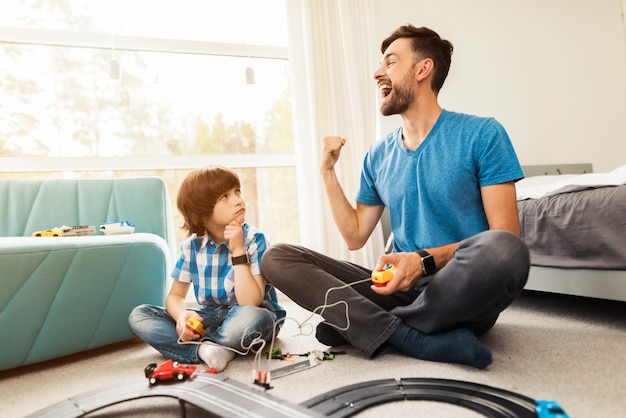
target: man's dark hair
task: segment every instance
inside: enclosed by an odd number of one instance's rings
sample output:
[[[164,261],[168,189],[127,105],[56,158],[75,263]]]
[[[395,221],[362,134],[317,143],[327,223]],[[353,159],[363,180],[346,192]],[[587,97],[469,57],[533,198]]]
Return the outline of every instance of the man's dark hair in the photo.
[[[426,58],[431,58],[434,63],[433,75],[431,85],[432,90],[437,94],[443,85],[449,71],[453,49],[452,43],[443,39],[434,31],[425,27],[418,28],[408,24],[397,29],[381,43],[381,51],[383,55],[391,43],[400,38],[408,38],[412,39],[412,48],[416,55],[416,62]]]

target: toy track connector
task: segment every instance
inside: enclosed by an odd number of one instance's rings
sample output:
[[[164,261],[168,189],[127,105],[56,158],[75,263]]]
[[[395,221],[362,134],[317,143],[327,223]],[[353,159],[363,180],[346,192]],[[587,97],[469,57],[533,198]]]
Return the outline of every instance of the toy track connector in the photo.
[[[550,400],[536,400],[536,412],[538,418],[569,418],[569,416],[560,406],[556,401]]]

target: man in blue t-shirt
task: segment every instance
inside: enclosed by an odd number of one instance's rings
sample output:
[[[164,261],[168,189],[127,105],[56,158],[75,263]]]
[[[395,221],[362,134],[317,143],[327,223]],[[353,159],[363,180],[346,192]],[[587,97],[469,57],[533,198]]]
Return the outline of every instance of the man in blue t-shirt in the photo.
[[[377,286],[361,279],[370,276],[371,270],[294,245],[276,245],[267,251],[261,263],[266,279],[306,309],[322,313],[324,320],[317,328],[316,336],[320,342],[330,345],[351,344],[371,357],[387,344],[418,359],[466,364],[483,369],[492,362],[492,354],[476,337],[493,327],[500,313],[522,292],[529,272],[529,252],[521,240],[516,200],[515,182],[524,176],[507,133],[495,119],[472,116],[443,110],[438,102],[438,94],[448,74],[453,46],[432,30],[408,25],[399,28],[383,41],[381,67],[373,74],[382,95],[381,111],[383,115],[399,114],[402,118],[401,127],[373,145],[365,156],[355,207],[346,198],[334,169],[346,140],[336,136],[323,138],[321,173],[335,221],[350,250],[359,249],[366,243],[387,206],[394,239],[393,253],[380,256],[375,270],[393,266],[393,276],[385,286]]]

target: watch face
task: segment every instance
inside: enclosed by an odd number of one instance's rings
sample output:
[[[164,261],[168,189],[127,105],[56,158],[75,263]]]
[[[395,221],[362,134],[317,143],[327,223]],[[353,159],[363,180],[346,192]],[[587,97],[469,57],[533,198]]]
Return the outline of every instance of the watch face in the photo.
[[[431,254],[426,257],[422,258],[422,262],[424,270],[424,275],[429,275],[435,273],[436,269],[434,258]]]
[[[424,250],[418,250],[417,253],[422,257],[421,260],[422,263],[424,276],[430,275],[436,273],[436,265],[433,256]]]

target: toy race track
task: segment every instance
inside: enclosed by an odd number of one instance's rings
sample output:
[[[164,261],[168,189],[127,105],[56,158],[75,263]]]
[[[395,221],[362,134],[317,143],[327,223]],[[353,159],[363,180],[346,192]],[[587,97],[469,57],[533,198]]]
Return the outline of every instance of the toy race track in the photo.
[[[335,418],[348,417],[374,406],[390,402],[403,401],[437,401],[452,404],[470,409],[489,417],[498,418],[558,418],[564,418],[568,417],[556,402],[550,401],[537,401],[516,393],[480,384],[453,380],[429,378],[403,378],[372,381],[347,386],[333,390],[304,402],[300,404],[325,416]]]
[[[262,387],[255,388],[250,385],[246,385],[219,375],[204,373],[197,373],[193,377],[181,382],[172,381],[151,386],[146,379],[135,380],[87,392],[52,405],[28,416],[32,418],[61,418],[82,417],[88,414],[112,405],[147,397],[166,397],[178,399],[180,403],[188,403],[200,408],[211,412],[211,416],[222,417],[275,417],[280,418],[323,417],[318,413],[313,413],[302,406],[292,404],[267,394]]]
[[[243,384],[220,375],[197,373],[186,381],[151,385],[144,379],[95,390],[70,398],[35,412],[27,417],[66,418],[81,417],[109,406],[146,397],[168,397],[178,399],[182,407],[187,403],[211,412],[211,416],[224,417],[263,417],[282,418],[349,417],[374,406],[397,401],[436,401],[448,403],[471,409],[488,417],[499,418],[568,418],[567,414],[554,401],[539,401],[508,391],[484,385],[462,381],[428,378],[385,379],[360,383],[333,390],[299,404],[293,404],[268,394],[261,387]]]

